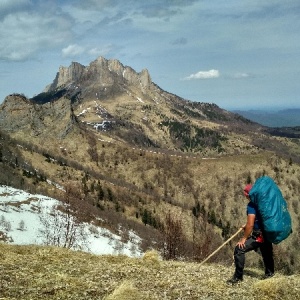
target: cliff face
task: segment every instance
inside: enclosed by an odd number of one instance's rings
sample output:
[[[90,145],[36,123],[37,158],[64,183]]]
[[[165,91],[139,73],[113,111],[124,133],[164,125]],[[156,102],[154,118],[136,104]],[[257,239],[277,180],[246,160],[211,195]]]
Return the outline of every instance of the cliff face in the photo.
[[[61,66],[52,84],[51,84],[45,88],[44,92],[50,92],[63,87],[68,87],[69,88],[73,85],[80,86],[87,91],[95,90],[101,88],[106,88],[111,89],[112,86],[116,87],[116,85],[141,85],[143,89],[149,88],[152,82],[148,71],[145,69],[138,73],[130,67],[124,66],[117,60],[108,60],[102,57],[99,57],[88,65],[90,66],[84,66],[73,61],[69,67]]]
[[[0,125],[2,129],[8,132],[14,133],[18,132],[23,135],[37,136],[42,135],[46,136],[51,134],[57,138],[63,137],[70,129],[74,122],[74,118],[70,100],[64,98],[59,101],[51,102],[40,105],[36,104],[22,95],[17,94],[13,94],[6,97],[0,109]]]

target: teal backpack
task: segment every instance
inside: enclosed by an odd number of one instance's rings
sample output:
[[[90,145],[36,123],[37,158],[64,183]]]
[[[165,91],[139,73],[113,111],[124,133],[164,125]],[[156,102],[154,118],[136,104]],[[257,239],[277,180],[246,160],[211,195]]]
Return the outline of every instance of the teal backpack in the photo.
[[[288,237],[292,232],[292,224],[290,215],[287,208],[287,204],[280,190],[274,181],[270,177],[266,176],[262,176],[256,180],[249,193],[250,201],[256,205],[261,216],[263,227],[264,233],[264,237],[270,242],[275,244],[279,243]]]

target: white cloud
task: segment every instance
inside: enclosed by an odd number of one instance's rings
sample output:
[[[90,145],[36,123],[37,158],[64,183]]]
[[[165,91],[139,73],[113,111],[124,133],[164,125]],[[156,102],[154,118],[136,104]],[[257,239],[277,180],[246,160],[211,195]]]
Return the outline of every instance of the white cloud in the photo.
[[[88,51],[88,54],[94,57],[103,56],[104,56],[110,53],[114,48],[114,46],[110,44],[107,45],[99,48],[97,47],[93,48]]]
[[[248,78],[251,76],[247,73],[235,73],[233,76],[233,78],[237,79],[241,79]]]
[[[76,44],[74,44],[67,46],[68,47],[62,49],[62,53],[63,57],[74,57],[79,55],[83,53],[85,50],[84,48]]]
[[[200,71],[194,74],[192,74],[184,78],[184,80],[201,79],[210,79],[219,78],[220,76],[220,72],[218,70],[212,69],[208,71]]]
[[[112,52],[115,48],[112,44],[108,44],[103,46],[104,47],[95,47],[91,48],[87,45],[86,47],[79,46],[78,44],[72,44],[62,49],[62,56],[65,58],[71,58],[82,55],[83,54],[85,55],[93,58],[101,56],[105,56]]]

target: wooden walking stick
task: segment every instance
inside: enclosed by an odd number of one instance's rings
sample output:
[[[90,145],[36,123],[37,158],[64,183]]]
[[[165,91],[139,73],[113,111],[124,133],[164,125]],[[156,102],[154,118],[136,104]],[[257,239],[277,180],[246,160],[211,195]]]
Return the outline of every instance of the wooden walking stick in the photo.
[[[241,228],[227,240],[218,248],[203,261],[200,263],[200,267],[203,264],[219,251],[219,250],[229,242],[240,233],[243,229],[244,228]]]

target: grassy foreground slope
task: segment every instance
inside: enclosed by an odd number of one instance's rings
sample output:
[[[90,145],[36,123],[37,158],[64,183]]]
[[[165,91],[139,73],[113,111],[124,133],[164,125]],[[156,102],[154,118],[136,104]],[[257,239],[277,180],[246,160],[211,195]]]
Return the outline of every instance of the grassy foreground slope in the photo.
[[[291,276],[285,276],[278,274],[269,280],[260,280],[263,270],[246,268],[244,282],[235,287],[227,285],[226,280],[232,275],[233,266],[227,267],[208,263],[203,265],[196,263],[165,261],[160,260],[156,252],[149,251],[141,258],[131,258],[123,256],[100,256],[79,252],[75,252],[61,248],[32,246],[15,246],[0,244],[0,299],[74,299],[78,300],[83,299],[124,300],[153,299],[259,299],[300,299],[300,277],[298,273]]]

